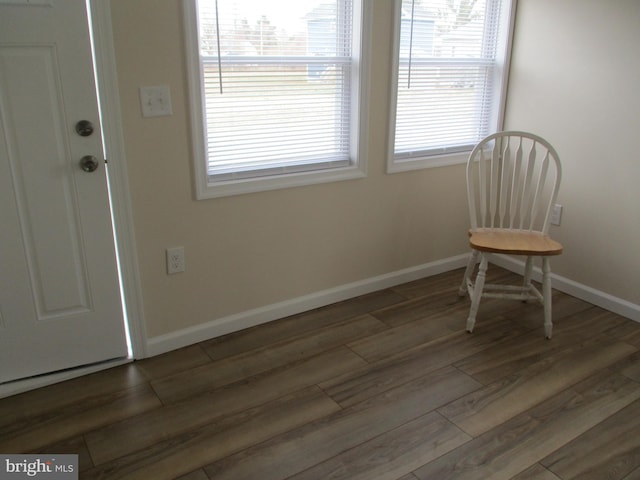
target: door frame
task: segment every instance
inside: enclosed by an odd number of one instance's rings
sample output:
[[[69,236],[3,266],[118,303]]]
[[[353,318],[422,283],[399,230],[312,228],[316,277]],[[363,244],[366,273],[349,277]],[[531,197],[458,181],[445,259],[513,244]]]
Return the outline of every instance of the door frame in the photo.
[[[122,292],[125,302],[124,306],[131,337],[133,360],[147,357],[147,350],[141,287],[134,229],[133,215],[127,169],[117,76],[111,15],[111,0],[89,0],[90,10],[89,15],[93,31],[96,76],[99,84],[98,99],[101,110],[105,149],[108,161],[109,181],[111,192],[112,212],[115,231],[116,246],[119,255]]]
[[[117,77],[110,4],[110,0],[88,0],[89,9],[88,18],[91,23],[94,47],[95,73],[99,87],[98,97],[102,118],[103,139],[108,165],[108,176],[112,216],[115,233],[115,241],[118,252],[121,293],[124,300],[123,308],[130,335],[132,358],[109,361],[95,365],[86,366],[12,382],[0,386],[0,398],[12,395],[130,362],[147,356],[147,342],[139,271],[133,223],[133,217],[126,162]]]

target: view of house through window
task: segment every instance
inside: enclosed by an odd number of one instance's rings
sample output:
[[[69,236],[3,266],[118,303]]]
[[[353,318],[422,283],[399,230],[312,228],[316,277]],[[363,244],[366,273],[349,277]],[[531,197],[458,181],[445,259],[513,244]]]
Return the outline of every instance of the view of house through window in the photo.
[[[205,140],[206,167],[210,182],[238,181],[244,179],[347,167],[353,164],[352,128],[357,128],[352,117],[354,92],[353,69],[354,22],[352,0],[200,0],[196,3],[199,26],[199,56]]]
[[[433,158],[469,151],[480,140],[498,128],[502,112],[502,90],[505,79],[510,7],[511,0],[398,0],[396,22],[399,33],[396,44],[396,61],[394,119],[392,131],[392,147],[390,170],[412,168],[417,159],[419,166],[427,166]]]

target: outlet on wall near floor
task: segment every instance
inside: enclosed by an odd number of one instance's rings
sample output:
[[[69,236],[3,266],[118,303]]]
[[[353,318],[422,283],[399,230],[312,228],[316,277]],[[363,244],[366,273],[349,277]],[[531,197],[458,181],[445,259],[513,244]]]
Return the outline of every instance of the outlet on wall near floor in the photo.
[[[185,271],[184,247],[174,247],[166,249],[167,273],[172,274],[183,272]]]

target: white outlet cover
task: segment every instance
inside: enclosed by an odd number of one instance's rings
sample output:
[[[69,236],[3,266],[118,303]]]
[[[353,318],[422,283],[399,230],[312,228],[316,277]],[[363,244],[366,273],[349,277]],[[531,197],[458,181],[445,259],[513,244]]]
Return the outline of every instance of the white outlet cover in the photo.
[[[173,114],[169,86],[165,85],[160,85],[158,86],[150,86],[140,87],[140,96],[141,108],[143,117],[153,117],[171,115]]]
[[[550,222],[553,225],[559,226],[561,222],[562,212],[563,207],[559,204],[555,204],[552,210]]]
[[[175,247],[166,249],[167,273],[172,274],[184,272],[185,268],[184,247]]]

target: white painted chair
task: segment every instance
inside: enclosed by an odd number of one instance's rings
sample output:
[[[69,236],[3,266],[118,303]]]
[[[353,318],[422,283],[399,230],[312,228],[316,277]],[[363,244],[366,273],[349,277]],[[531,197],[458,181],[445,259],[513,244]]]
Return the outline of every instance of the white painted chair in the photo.
[[[561,167],[557,153],[549,143],[540,137],[526,132],[508,131],[493,134],[482,140],[471,152],[467,165],[467,187],[471,226],[468,234],[472,251],[459,292],[461,296],[470,295],[471,305],[467,322],[467,332],[473,331],[481,298],[510,298],[522,301],[540,300],[544,307],[544,321],[545,337],[552,338],[552,313],[550,256],[562,254],[563,246],[549,237],[548,232],[553,207],[556,201],[561,177]],[[518,286],[485,284],[488,264],[494,254],[526,256],[523,283]],[[531,277],[534,257],[542,257],[542,293],[531,283]],[[479,266],[476,278],[472,279],[478,260]]]

